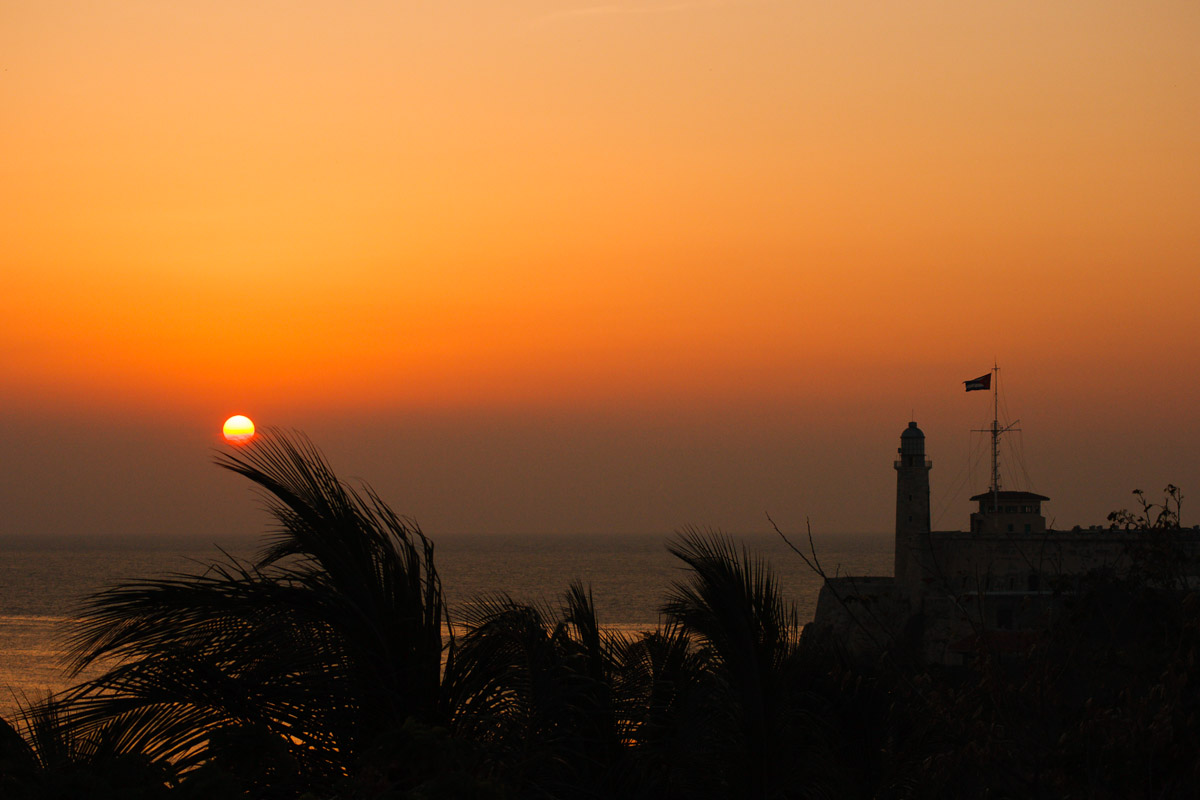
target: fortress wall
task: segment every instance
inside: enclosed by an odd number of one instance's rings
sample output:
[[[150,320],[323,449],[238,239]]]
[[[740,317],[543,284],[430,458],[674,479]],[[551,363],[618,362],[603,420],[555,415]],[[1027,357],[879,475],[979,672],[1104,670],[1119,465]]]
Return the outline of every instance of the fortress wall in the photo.
[[[1040,581],[1058,576],[1081,575],[1094,570],[1110,569],[1119,574],[1130,567],[1129,549],[1139,540],[1139,532],[1109,531],[1049,531],[1044,534],[1011,534],[983,535],[958,532],[938,532],[931,535],[934,566],[926,582],[931,589],[940,584],[952,591],[968,588],[1025,591],[1044,587]],[[1186,529],[1171,534],[1194,559],[1200,555],[1200,531]],[[1029,576],[1036,574],[1042,579],[1031,585]]]
[[[806,629],[806,634],[828,635],[854,659],[868,659],[878,657],[881,648],[890,649],[900,639],[912,614],[912,610],[908,595],[899,588],[892,577],[842,577],[830,579],[821,589],[813,622]]]

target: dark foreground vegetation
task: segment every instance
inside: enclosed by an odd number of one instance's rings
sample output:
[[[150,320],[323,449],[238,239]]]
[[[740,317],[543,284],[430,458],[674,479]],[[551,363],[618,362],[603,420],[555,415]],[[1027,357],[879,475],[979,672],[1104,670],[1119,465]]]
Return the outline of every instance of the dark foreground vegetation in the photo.
[[[556,608],[535,607],[503,595],[483,598],[449,618],[428,538],[369,491],[343,485],[307,440],[276,434],[218,462],[261,487],[278,524],[253,564],[225,558],[200,575],[122,584],[92,598],[73,637],[71,668],[105,665],[104,675],[0,723],[0,798],[771,798],[1193,798],[1200,786],[1200,609],[1197,595],[1147,573],[1121,579],[1096,575],[1071,595],[1058,628],[1033,639],[1020,658],[994,659],[983,647],[968,668],[934,670],[894,652],[864,665],[844,658],[836,642],[800,636],[801,626],[766,565],[718,535],[686,530],[668,545],[689,570],[685,580],[664,589],[663,624],[636,640],[618,637],[599,626],[589,590],[572,584]]]

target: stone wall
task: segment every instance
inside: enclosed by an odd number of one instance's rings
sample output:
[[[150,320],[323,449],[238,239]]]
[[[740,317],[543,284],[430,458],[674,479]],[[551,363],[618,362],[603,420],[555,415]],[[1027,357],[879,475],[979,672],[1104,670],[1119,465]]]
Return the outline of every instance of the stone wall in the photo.
[[[922,651],[928,663],[960,664],[966,641],[984,634],[1045,631],[1062,608],[1063,592],[1069,593],[1081,577],[1092,572],[1107,572],[1115,576],[1126,576],[1135,565],[1137,548],[1145,546],[1148,536],[1162,537],[1178,550],[1178,574],[1191,585],[1200,585],[1200,530],[1138,531],[1094,529],[1019,535],[1009,534],[984,535],[960,532],[934,532],[930,538],[934,567],[925,578],[919,602],[923,618]]]
[[[892,577],[839,577],[829,579],[821,589],[813,622],[810,626],[806,626],[805,635],[830,636],[853,660],[871,660],[903,643],[912,614],[908,593],[899,588]]]
[[[1101,569],[1118,575],[1125,574],[1133,564],[1132,553],[1146,533],[1134,531],[1092,529],[1075,531],[1047,531],[1042,534],[1000,534],[984,535],[961,532],[935,532],[930,535],[933,564],[924,581],[929,589],[956,592],[994,591],[1037,592],[1050,587],[1057,578],[1082,575]],[[1200,531],[1192,529],[1158,532],[1168,537],[1195,561],[1200,552]],[[1194,562],[1189,571],[1198,572]]]

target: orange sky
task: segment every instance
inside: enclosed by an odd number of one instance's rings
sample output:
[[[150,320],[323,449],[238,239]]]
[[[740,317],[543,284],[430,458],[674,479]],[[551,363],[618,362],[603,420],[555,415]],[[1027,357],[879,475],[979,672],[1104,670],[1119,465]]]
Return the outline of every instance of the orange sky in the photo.
[[[1194,2],[621,2],[81,2],[33,0],[0,6],[0,260],[0,390],[7,410],[6,507],[61,492],[61,457],[78,463],[69,480],[81,487],[109,441],[131,487],[166,463],[193,464],[171,485],[199,511],[228,486],[204,472],[211,437],[230,412],[311,432],[348,472],[397,489],[396,505],[441,529],[658,530],[689,523],[761,528],[763,510],[824,519],[827,529],[887,530],[895,438],[913,412],[942,452],[965,463],[984,406],[960,384],[1000,359],[1040,490],[1060,500],[1060,522],[1095,523],[1129,491],[1171,481],[1200,490],[1196,327],[1200,279],[1200,9]],[[74,512],[30,509],[9,524],[20,531],[79,527],[103,509],[108,531],[171,525],[170,506],[125,489],[95,487]],[[965,506],[944,524],[965,525]],[[409,473],[395,463],[432,463]]]

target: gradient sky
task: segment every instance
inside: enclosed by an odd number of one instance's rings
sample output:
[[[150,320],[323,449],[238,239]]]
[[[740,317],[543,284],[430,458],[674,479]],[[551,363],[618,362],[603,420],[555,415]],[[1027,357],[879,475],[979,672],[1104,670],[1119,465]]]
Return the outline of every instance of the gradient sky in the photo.
[[[246,487],[209,464],[228,414],[308,432],[345,477],[363,477],[434,536],[461,531],[666,532],[686,524],[761,532],[768,511],[787,529],[889,532],[893,522],[895,446],[911,415],[929,436],[936,527],[966,527],[969,497],[988,481],[978,429],[990,419],[989,397],[961,387],[999,359],[1010,417],[1021,419],[1024,464],[1006,482],[1050,495],[1049,514],[1059,526],[1098,524],[1137,487],[1154,492],[1170,480],[1200,501],[1200,323],[1200,4],[1193,2],[782,2],[256,2],[6,0],[0,7],[0,403],[0,533],[90,535],[253,532],[264,524]]]

